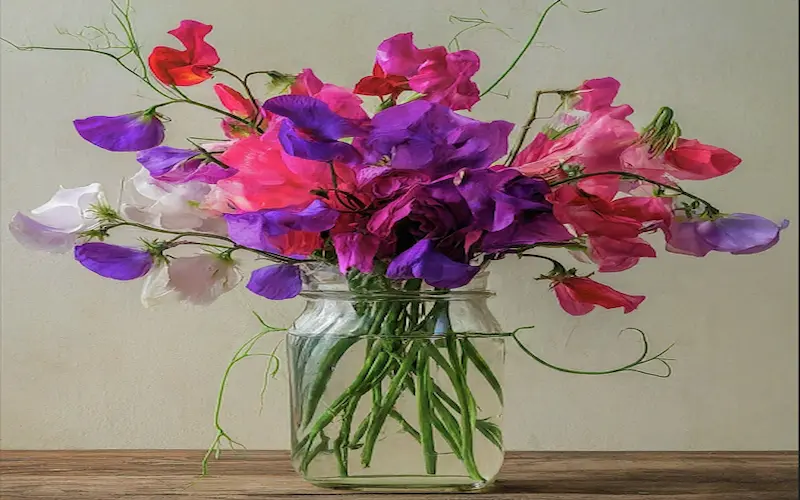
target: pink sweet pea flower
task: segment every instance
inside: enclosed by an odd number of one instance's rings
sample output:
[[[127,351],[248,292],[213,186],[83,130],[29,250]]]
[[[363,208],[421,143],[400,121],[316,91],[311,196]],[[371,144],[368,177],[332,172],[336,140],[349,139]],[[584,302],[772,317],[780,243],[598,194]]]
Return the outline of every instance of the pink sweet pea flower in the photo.
[[[589,250],[588,255],[592,262],[597,263],[599,272],[617,272],[629,269],[635,266],[641,258],[653,258],[657,256],[654,248],[641,238],[614,238],[598,235],[588,237],[588,244]]]
[[[198,84],[212,77],[210,68],[219,63],[220,59],[214,47],[204,40],[214,27],[192,20],[182,20],[178,28],[168,31],[184,45],[185,50],[181,51],[170,47],[160,46],[154,48],[148,60],[150,68],[157,79],[166,85],[175,86],[189,86]]]
[[[674,148],[667,150],[664,155],[664,159],[670,166],[674,167],[669,173],[675,178],[683,180],[704,180],[720,176],[730,172],[741,163],[741,158],[724,149],[704,144],[694,139],[690,140],[679,138]]]
[[[363,100],[346,88],[330,84],[324,83],[315,75],[311,69],[304,69],[296,78],[290,89],[290,93],[294,95],[303,95],[313,97],[323,102],[336,114],[344,118],[358,122],[367,120],[368,116],[362,107]]]
[[[349,269],[354,268],[364,273],[368,273],[372,271],[375,257],[381,244],[381,239],[373,235],[355,232],[337,234],[333,236],[333,242],[338,258],[340,270],[344,275]]]
[[[576,92],[579,99],[573,107],[578,110],[589,112],[610,108],[620,88],[620,82],[611,77],[603,77],[605,78],[593,79],[584,81],[578,88]]]
[[[259,116],[265,117],[263,112],[249,99],[234,89],[222,83],[214,84],[214,90],[217,96],[224,107],[233,114],[252,122]],[[259,133],[256,129],[230,117],[224,117],[222,123],[222,128],[227,138],[236,139],[245,137]]]
[[[454,110],[469,109],[481,99],[477,85],[470,80],[480,68],[480,59],[474,52],[466,50],[448,53],[445,47],[439,46],[426,49],[419,49],[413,44],[413,33],[401,33],[383,41],[378,47],[376,61],[383,71],[384,77],[400,85],[402,76],[407,79],[409,88],[423,95],[425,99],[447,106]]]
[[[597,306],[609,309],[622,307],[626,314],[631,312],[637,308],[645,298],[644,296],[636,296],[624,294],[612,288],[585,277],[566,276],[555,278],[552,288],[555,293],[559,303],[565,312],[574,316],[581,316],[590,312]]]

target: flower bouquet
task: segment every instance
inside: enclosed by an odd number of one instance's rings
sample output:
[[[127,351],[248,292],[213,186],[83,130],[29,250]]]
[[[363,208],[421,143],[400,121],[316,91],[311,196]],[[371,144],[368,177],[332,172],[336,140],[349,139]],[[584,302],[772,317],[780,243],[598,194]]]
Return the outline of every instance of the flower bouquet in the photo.
[[[126,181],[116,209],[97,184],[60,190],[48,203],[12,218],[9,229],[23,245],[51,252],[71,251],[79,264],[101,276],[117,280],[144,280],[142,302],[147,306],[168,295],[195,304],[207,304],[241,283],[240,266],[248,255],[258,262],[245,288],[272,301],[304,295],[307,307],[286,333],[291,387],[292,459],[297,470],[310,482],[331,487],[480,489],[491,483],[502,464],[503,362],[508,338],[533,359],[559,371],[594,374],[632,371],[667,377],[671,371],[662,353],[652,354],[641,330],[642,354],[635,361],[611,370],[585,373],[553,365],[526,348],[515,332],[502,329],[487,307],[486,268],[507,256],[545,261],[551,270],[539,276],[569,315],[585,315],[597,306],[633,312],[646,297],[618,292],[541,250],[562,249],[600,273],[624,271],[657,253],[642,234],[662,233],[667,251],[701,257],[713,251],[740,255],[761,252],[775,245],[787,221],[778,224],[756,215],[726,212],[679,186],[678,181],[711,179],[734,171],[741,159],[726,150],[684,137],[672,109],[665,107],[640,131],[628,120],[634,109],[614,102],[620,83],[611,77],[587,80],[573,88],[536,91],[530,117],[520,126],[501,120],[483,122],[465,115],[504,79],[532,43],[547,13],[560,2],[550,4],[512,66],[482,91],[473,79],[481,66],[476,52],[438,47],[418,48],[411,33],[396,34],[379,44],[370,74],[348,87],[323,82],[310,68],[293,75],[269,69],[240,74],[224,68],[216,49],[206,40],[213,26],[187,19],[170,32],[184,48],[158,46],[145,55],[135,35],[129,7],[112,4],[123,35],[97,29],[102,36],[83,48],[14,45],[18,49],[70,50],[107,55],[162,100],[142,110],[117,116],[94,116],[73,122],[82,139],[109,151],[135,153],[141,169]],[[164,144],[167,113],[175,106],[196,106],[221,119],[221,137]],[[531,133],[543,95],[557,96],[559,104],[537,133]],[[141,245],[125,247],[107,242],[119,227],[141,230]],[[190,96],[189,88],[214,79],[217,102],[202,102]],[[240,348],[230,365],[250,356],[258,339],[277,328],[266,328]],[[212,454],[228,436],[219,425],[219,404]],[[648,370],[647,363],[659,363],[663,371]]]

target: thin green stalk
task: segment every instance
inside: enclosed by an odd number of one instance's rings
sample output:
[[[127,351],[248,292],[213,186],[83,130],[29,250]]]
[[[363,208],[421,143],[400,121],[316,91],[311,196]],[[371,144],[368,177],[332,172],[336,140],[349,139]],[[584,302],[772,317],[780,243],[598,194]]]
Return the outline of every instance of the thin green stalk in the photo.
[[[348,404],[342,419],[339,436],[334,442],[334,449],[336,453],[340,477],[347,477],[349,474],[348,468],[349,456],[349,438],[353,417],[361,397],[353,397]]]
[[[481,98],[490,92],[506,78],[519,62],[533,43],[541,28],[545,19],[551,10],[557,5],[561,3],[561,0],[556,0],[545,9],[541,15],[531,34],[520,52],[505,71],[485,90],[480,95]]]
[[[317,375],[311,387],[304,406],[303,426],[308,425],[315,414],[320,401],[336,366],[348,349],[358,342],[359,337],[354,336],[342,339],[336,342],[332,347],[327,350],[316,371]]]
[[[434,444],[431,414],[432,382],[430,376],[429,358],[425,349],[419,349],[418,358],[416,367],[417,375],[417,392],[418,414],[420,425],[420,430],[421,442],[426,473],[432,475],[436,473],[436,459],[437,457]]]
[[[364,467],[369,467],[373,454],[376,441],[386,419],[401,393],[403,385],[403,381],[416,360],[416,356],[420,346],[418,342],[412,341],[408,350],[404,361],[391,381],[387,393],[381,406],[373,416],[366,434],[364,446],[361,455],[361,462]]]
[[[434,424],[438,421],[442,424],[436,427],[453,451],[459,460],[463,460],[463,456],[461,452],[461,433],[458,421],[444,404],[438,395],[434,394],[433,403],[435,412],[434,414]]]
[[[399,423],[402,429],[413,437],[417,442],[421,442],[421,436],[420,432],[415,429],[397,410],[393,409],[389,412],[389,416]]]
[[[521,150],[527,135],[528,134],[533,123],[537,118],[538,108],[541,95],[550,94],[557,94],[562,96],[573,91],[570,90],[540,90],[535,92],[531,112],[523,126],[520,135],[514,145],[504,164],[509,167],[516,158]]]
[[[461,340],[462,350],[472,362],[483,376],[495,392],[501,404],[503,403],[503,392],[501,384],[488,364],[469,339],[465,338]]]
[[[470,477],[478,481],[485,481],[478,470],[474,455],[473,432],[476,421],[476,412],[475,403],[465,379],[463,372],[454,367],[452,382],[459,404],[462,409],[461,416],[461,443],[462,459]],[[455,335],[449,331],[445,340],[451,364],[456,368],[459,364],[458,350]]]

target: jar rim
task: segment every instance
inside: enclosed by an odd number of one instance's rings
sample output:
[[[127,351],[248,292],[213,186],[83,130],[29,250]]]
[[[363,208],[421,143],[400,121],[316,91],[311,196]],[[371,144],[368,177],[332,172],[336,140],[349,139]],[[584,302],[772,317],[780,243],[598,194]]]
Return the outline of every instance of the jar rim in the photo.
[[[437,291],[433,290],[415,291],[394,290],[390,291],[375,291],[367,293],[363,293],[345,290],[318,290],[302,290],[299,295],[305,298],[316,299],[325,299],[345,301],[368,301],[372,302],[381,301],[441,301],[468,300],[478,298],[488,298],[497,295],[493,291],[484,289],[468,290],[457,290]]]

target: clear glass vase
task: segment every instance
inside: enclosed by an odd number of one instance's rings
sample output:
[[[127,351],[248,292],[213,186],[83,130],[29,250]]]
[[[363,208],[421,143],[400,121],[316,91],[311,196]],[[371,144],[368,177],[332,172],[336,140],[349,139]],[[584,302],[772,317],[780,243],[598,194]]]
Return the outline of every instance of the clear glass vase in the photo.
[[[467,288],[452,291],[425,289],[417,279],[399,283],[369,275],[344,280],[335,274],[316,273],[303,292],[307,304],[287,335],[291,380],[292,461],[297,471],[309,482],[324,487],[369,490],[480,490],[491,484],[501,467],[504,456],[500,424],[503,412],[502,385],[505,354],[505,336],[485,303],[492,294],[486,290],[486,274],[478,275]]]

